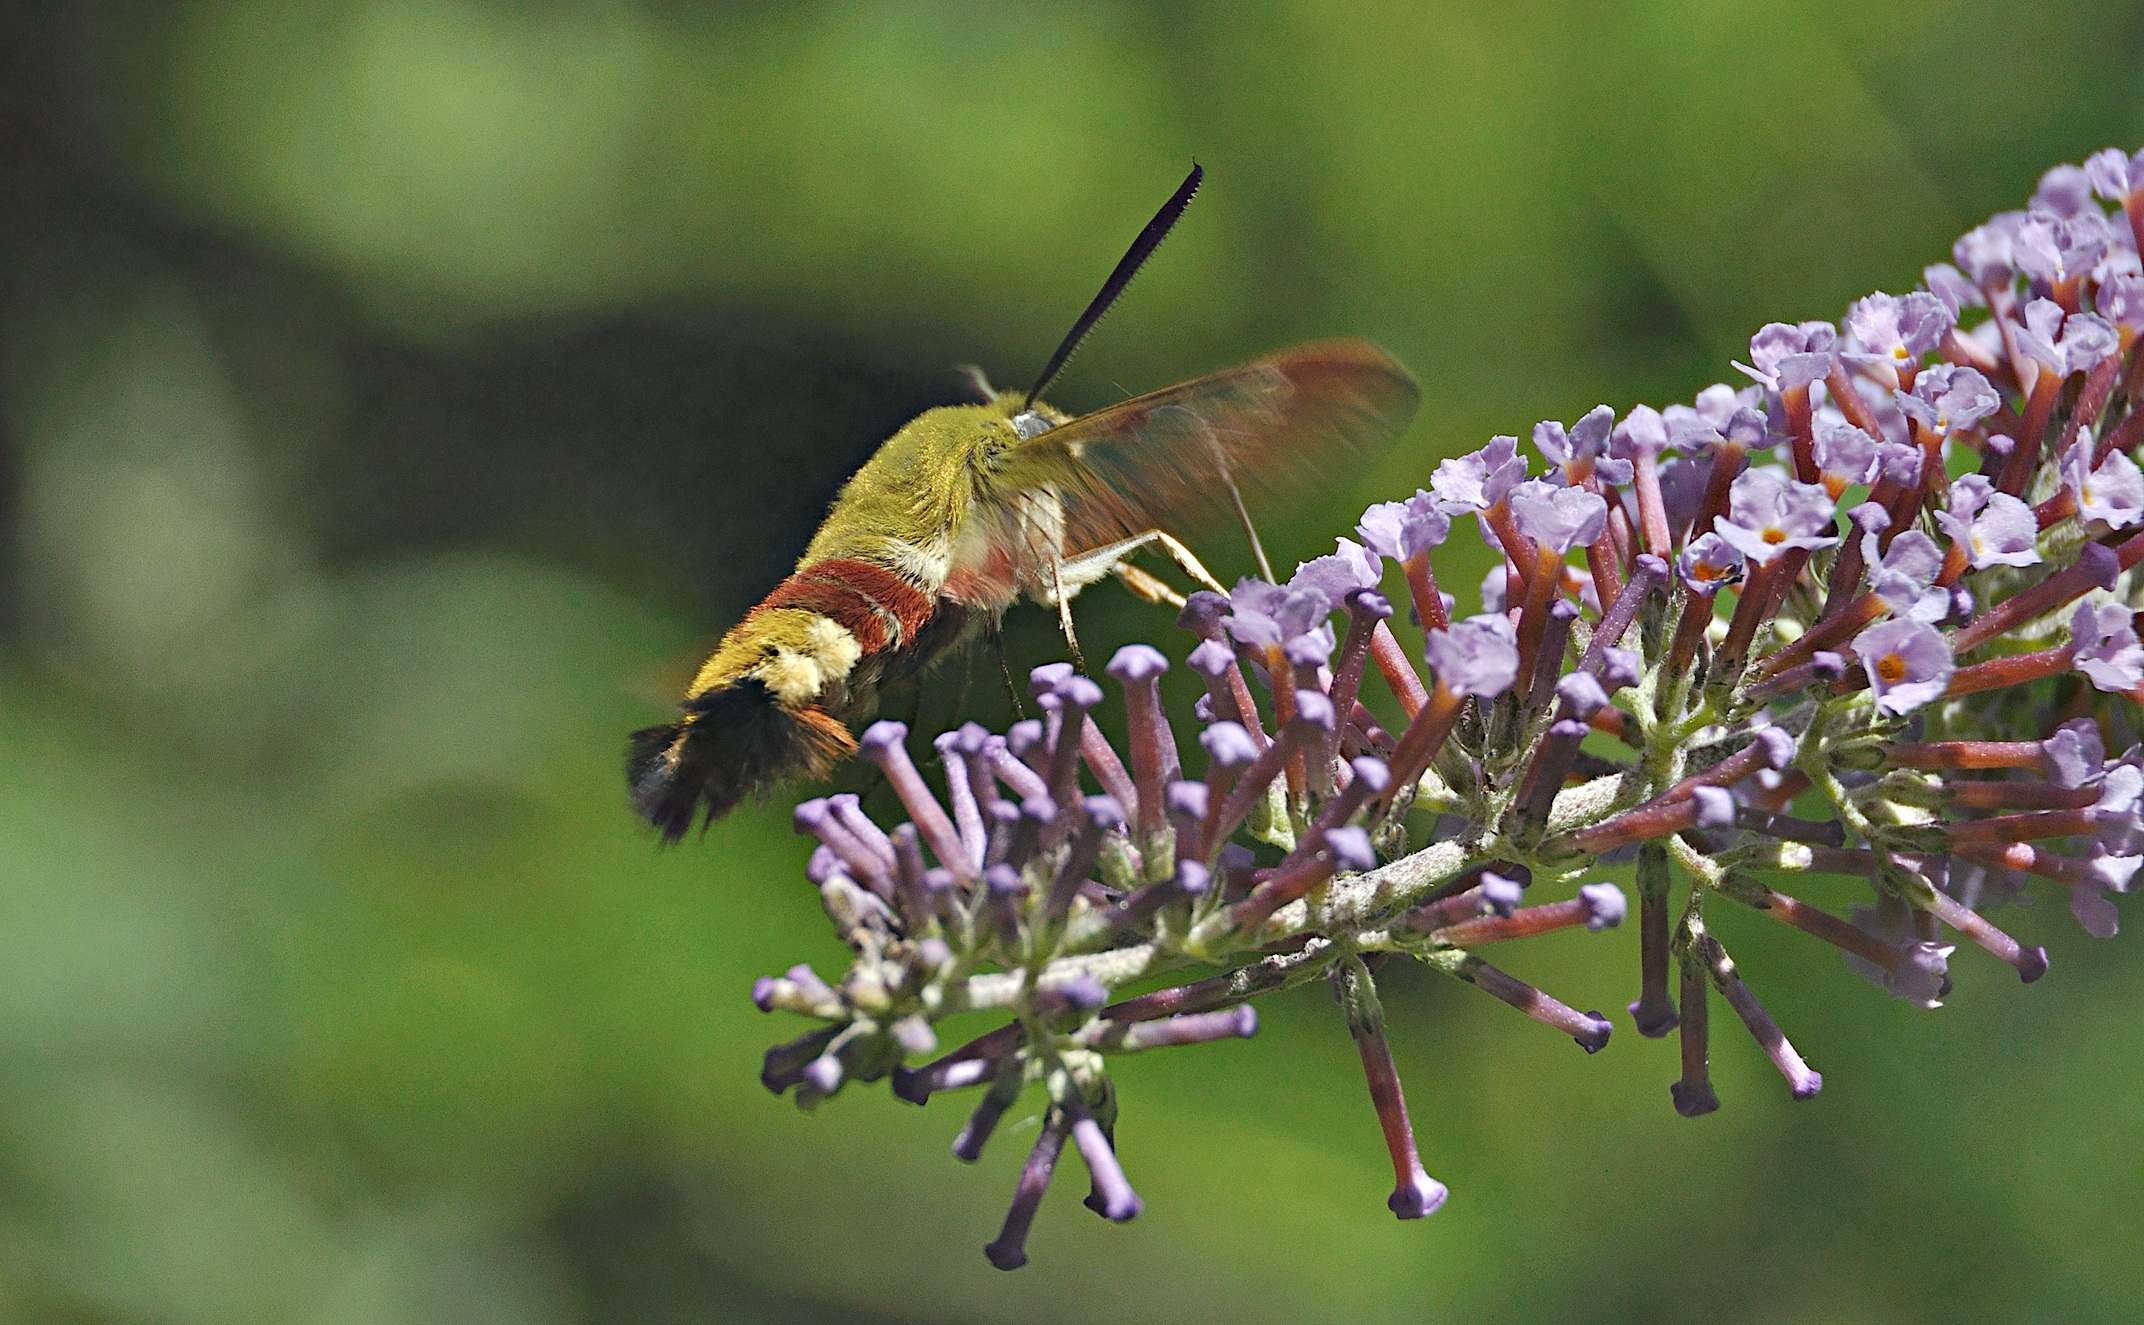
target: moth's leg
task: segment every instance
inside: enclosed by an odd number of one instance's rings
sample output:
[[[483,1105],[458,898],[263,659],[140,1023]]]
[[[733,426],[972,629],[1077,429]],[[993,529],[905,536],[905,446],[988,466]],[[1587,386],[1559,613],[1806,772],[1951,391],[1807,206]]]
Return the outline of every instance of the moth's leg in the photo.
[[[1185,596],[1178,593],[1164,581],[1136,566],[1123,562],[1114,567],[1113,572],[1131,593],[1147,602],[1182,608],[1186,602]]]
[[[1152,536],[1188,575],[1204,587],[1226,596],[1229,592],[1203,565],[1195,555],[1181,542],[1164,531],[1154,530]]]
[[[1070,599],[1063,586],[1062,563],[1054,557],[1049,560],[1052,593],[1058,608],[1061,626],[1076,670],[1083,675],[1087,672],[1081,651],[1078,644],[1070,607]]]
[[[1016,721],[1025,720],[1024,707],[1010,670],[1009,661],[1005,651],[1000,622],[994,615],[985,629],[986,637],[996,661],[1010,709]]]

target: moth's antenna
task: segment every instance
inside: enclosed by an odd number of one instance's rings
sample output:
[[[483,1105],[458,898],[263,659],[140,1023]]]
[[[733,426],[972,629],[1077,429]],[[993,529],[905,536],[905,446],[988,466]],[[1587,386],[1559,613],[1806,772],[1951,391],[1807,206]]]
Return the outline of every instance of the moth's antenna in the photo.
[[[1100,290],[1056,350],[1025,399],[1029,409],[1061,371],[1082,342],[1127,287],[1146,260],[1163,241],[1191,201],[1202,180],[1203,170],[1195,162],[1187,177],[1136,238]]]

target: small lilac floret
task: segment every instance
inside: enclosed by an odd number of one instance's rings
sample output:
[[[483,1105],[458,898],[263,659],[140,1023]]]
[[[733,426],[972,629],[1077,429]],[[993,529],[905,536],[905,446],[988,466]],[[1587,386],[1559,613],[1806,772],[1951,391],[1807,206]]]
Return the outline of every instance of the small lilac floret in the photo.
[[[1594,543],[1605,527],[1608,509],[1605,499],[1582,488],[1556,487],[1540,480],[1530,480],[1513,487],[1507,497],[1518,532],[1558,555],[1567,554],[1573,547]]]
[[[1491,871],[1484,871],[1479,877],[1478,887],[1483,905],[1495,914],[1508,916],[1523,903],[1524,885],[1518,881]]]
[[[1178,618],[1178,626],[1210,642],[1218,638],[1222,621],[1229,611],[1229,599],[1223,595],[1209,590],[1200,590],[1189,594]]]
[[[832,1055],[823,1054],[810,1062],[803,1070],[803,1082],[821,1095],[832,1095],[840,1086],[844,1077],[844,1071],[838,1059]]]
[[[1855,638],[1854,649],[1866,669],[1879,713],[1904,715],[1940,697],[1955,670],[1951,647],[1945,637],[1931,625],[1920,621],[1893,619],[1868,628]]]
[[[1066,678],[1057,685],[1056,692],[1067,709],[1085,712],[1101,706],[1105,696],[1101,686],[1090,677],[1075,675]]]
[[[2102,778],[2098,800],[2091,811],[2097,824],[2095,835],[2097,848],[2108,854],[2126,855],[2144,851],[2144,794],[2144,770],[2124,761],[2107,768]]]
[[[1289,585],[1290,590],[1307,588],[1323,594],[1331,604],[1342,604],[1351,592],[1376,588],[1382,579],[1381,554],[1345,538],[1336,541],[1336,552],[1298,565]]]
[[[1230,596],[1231,612],[1223,623],[1232,638],[1242,645],[1254,647],[1275,647],[1320,625],[1331,612],[1334,600],[1317,588],[1307,585],[1275,586],[1253,578],[1242,579]]]
[[[1055,692],[1058,686],[1075,675],[1075,669],[1070,662],[1045,663],[1030,670],[1029,689],[1031,697],[1038,697]]]
[[[1926,354],[1936,349],[1955,322],[1955,310],[1934,294],[1917,291],[1898,298],[1879,291],[1854,303],[1845,320],[1847,330],[1858,348],[1841,353],[1846,362],[1859,366],[1887,365],[1893,367],[1917,365]]]
[[[1187,666],[1201,675],[1210,679],[1222,678],[1236,662],[1236,655],[1221,640],[1207,640],[1192,649],[1186,660]]]
[[[1954,542],[1964,545],[1973,569],[1982,569],[1992,565],[2029,566],[2042,560],[2037,549],[2038,523],[2032,508],[2019,498],[1996,490],[1988,477],[1976,474],[1964,476],[1951,485],[1947,509],[1935,513],[1938,524]]]
[[[1329,623],[1285,641],[1282,646],[1282,655],[1288,663],[1296,667],[1320,667],[1327,663],[1336,645],[1336,640]]]
[[[1188,897],[1203,894],[1210,884],[1210,874],[1206,866],[1196,860],[1186,860],[1178,861],[1172,880],[1174,887]]]
[[[1586,927],[1593,932],[1620,926],[1627,914],[1627,899],[1620,888],[1610,883],[1593,883],[1580,886],[1577,897],[1585,904],[1587,915]]]
[[[2092,785],[2100,781],[2104,773],[2105,750],[2097,723],[2090,718],[2066,721],[2041,744],[2049,779],[2058,786],[2073,789]]]
[[[1487,612],[1453,623],[1449,629],[1429,632],[1425,646],[1425,658],[1440,684],[1459,695],[1497,696],[1510,688],[1516,677],[1519,661],[1515,627],[1505,615]]]
[[[2080,436],[2063,455],[2060,466],[2062,482],[2076,500],[2080,520],[2104,520],[2111,529],[2120,529],[2144,521],[2144,474],[2127,454],[2114,449],[2095,467],[2092,462],[2095,443],[2089,434]]]
[[[1983,291],[2006,291],[2013,282],[2016,270],[2012,239],[2017,228],[2027,217],[2021,210],[1996,214],[1984,224],[1969,231],[1954,243],[1952,254],[1957,266]]]
[[[1943,263],[1924,268],[1923,279],[1930,292],[1943,303],[1954,321],[1963,308],[1985,306],[1986,297],[1982,290],[1951,264]]]
[[[1895,969],[1888,970],[1850,952],[1844,955],[1845,966],[1901,999],[1927,1010],[1937,1008],[1950,989],[1946,963],[1955,947],[1918,940],[1906,932],[1895,919],[1872,907],[1855,907],[1850,916],[1855,927],[1881,939],[1898,951]]]
[[[1644,675],[1641,655],[1635,650],[1611,646],[1603,650],[1602,661],[1598,674],[1604,687],[1611,695],[1623,688],[1637,685]]]
[[[1736,816],[1736,803],[1732,792],[1725,788],[1713,786],[1698,786],[1691,791],[1691,798],[1695,806],[1694,826],[1701,829],[1731,827]]]
[[[2057,164],[2044,172],[2029,202],[2030,211],[2048,213],[2061,218],[2072,217],[2088,209],[2097,212],[2090,204],[2092,188],[2089,173],[2075,164]]]
[[[1573,717],[1585,720],[1609,704],[1609,697],[1599,680],[1589,673],[1582,671],[1574,671],[1561,676],[1556,683],[1555,691],[1559,699],[1570,708]]]
[[[2144,644],[2139,643],[2131,610],[2118,602],[2095,603],[2081,603],[2070,621],[2076,670],[2083,672],[2099,690],[2121,693],[2135,689],[2144,679]]]
[[[1349,769],[1352,776],[1362,787],[1369,796],[1381,795],[1389,787],[1391,779],[1389,767],[1383,760],[1368,756],[1360,756],[1349,762]]]
[[[2119,149],[2110,147],[2093,154],[2084,164],[2083,170],[2092,189],[2099,197],[2118,204],[2125,202],[2131,191],[2144,186],[2144,150],[2132,157]]]
[[[1424,1218],[1436,1212],[1448,1198],[1448,1187],[1416,1166],[1405,1182],[1400,1183],[1388,1198],[1388,1207],[1399,1219]]]
[[[1976,426],[2000,407],[2000,398],[1985,377],[1973,368],[1940,364],[1919,374],[1915,379],[1911,392],[1896,392],[1895,399],[1905,413],[1939,436]]]
[[[1764,564],[1793,549],[1821,550],[1839,542],[1833,531],[1837,505],[1821,485],[1794,482],[1767,468],[1747,471],[1735,480],[1729,492],[1730,513],[1715,518],[1715,531],[1751,561]]]
[[[1337,730],[1337,714],[1331,699],[1319,690],[1299,689],[1294,692],[1296,712],[1292,722],[1327,732]]]
[[[1596,475],[1605,483],[1617,486],[1631,482],[1632,470],[1628,460],[1607,457],[1606,451],[1615,423],[1614,411],[1606,405],[1598,405],[1567,430],[1559,421],[1543,421],[1533,428],[1532,440],[1536,448],[1551,465],[1565,470],[1567,475],[1591,460]]]
[[[1325,834],[1325,849],[1339,869],[1356,873],[1364,873],[1376,868],[1376,857],[1367,830],[1358,826],[1343,826],[1327,830]]]
[[[1414,497],[1401,502],[1387,502],[1368,507],[1355,529],[1365,547],[1380,556],[1403,562],[1442,545],[1450,531],[1450,519],[1431,494],[1418,491]]]
[[[1516,451],[1517,439],[1511,436],[1496,436],[1482,450],[1440,462],[1432,478],[1431,491],[1436,499],[1451,509],[1485,510],[1503,500],[1510,489],[1525,478],[1526,462]]]
[[[1710,598],[1722,587],[1739,582],[1744,572],[1745,558],[1736,547],[1716,533],[1707,532],[1688,542],[1677,557],[1676,565],[1679,576],[1691,592]]]
[[[2013,256],[2019,270],[2035,281],[2057,284],[2087,272],[2100,260],[2112,236],[2103,212],[2085,202],[2082,175],[2079,171],[2074,199],[2084,209],[2065,215],[2035,206],[2012,236]]]
[[[2069,315],[2052,300],[2036,299],[2026,306],[2023,326],[2016,330],[2015,337],[2020,350],[2046,370],[2062,377],[2089,370],[2119,349],[2119,335],[2106,320],[2092,313]]]
[[[1803,388],[1829,375],[1837,349],[1837,329],[1828,322],[1807,322],[1797,325],[1771,323],[1760,329],[1750,342],[1751,364],[1735,365],[1772,390],[1782,392]]]
[[[1210,795],[1208,787],[1202,782],[1183,780],[1171,783],[1165,795],[1167,809],[1173,815],[1179,815],[1194,821],[1203,821],[1209,811]]]
[[[1507,610],[1507,571],[1505,565],[1499,564],[1491,567],[1484,575],[1479,587],[1479,598],[1484,612],[1501,614]]]
[[[1949,614],[1951,603],[1947,590],[1933,590],[1933,585],[1946,559],[1931,537],[1918,530],[1908,530],[1894,539],[1889,549],[1877,556],[1875,533],[1864,536],[1864,557],[1871,563],[1870,587],[1894,615],[1932,623],[1941,621]]]
[[[1872,485],[1879,472],[1877,439],[1862,429],[1840,420],[1825,417],[1816,419],[1814,433],[1814,454],[1822,477],[1841,486]]]
[[[2144,275],[2121,274],[2112,276],[2100,283],[2095,295],[2096,312],[2117,327],[2144,333]]]
[[[1212,763],[1224,768],[1237,768],[1247,766],[1258,757],[1258,747],[1242,724],[1224,721],[1211,724],[1200,734],[1200,742]]]
[[[1169,661],[1159,650],[1144,644],[1132,644],[1119,648],[1105,669],[1108,675],[1122,683],[1129,685],[1150,681],[1166,673],[1169,668]]]

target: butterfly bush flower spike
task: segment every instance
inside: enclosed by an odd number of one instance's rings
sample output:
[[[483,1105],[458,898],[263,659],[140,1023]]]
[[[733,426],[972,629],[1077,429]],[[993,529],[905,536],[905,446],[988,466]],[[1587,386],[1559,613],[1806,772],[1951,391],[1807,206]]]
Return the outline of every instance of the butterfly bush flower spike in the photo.
[[[1130,1221],[1143,1205],[1113,1142],[1119,1112],[1140,1105],[1112,1076],[1120,1055],[1168,1049],[1239,1070],[1228,1043],[1256,1032],[1255,1000],[1319,984],[1358,1051],[1373,1122],[1393,1163],[1392,1214],[1417,1220],[1446,1204],[1434,1131],[1416,1133],[1376,985],[1404,963],[1467,986],[1594,1052],[1610,1042],[1611,1017],[1568,1004],[1503,969],[1511,944],[1567,929],[1607,944],[1636,929],[1628,1015],[1643,1037],[1676,1112],[1694,1119],[1729,1105],[1708,1071],[1715,1034],[1747,1034],[1795,1100],[1818,1093],[1825,1027],[1783,1027],[1762,1002],[1801,968],[1769,951],[1745,969],[1713,922],[1732,907],[1781,924],[1916,1009],[1953,1002],[1953,963],[1999,961],[2027,983],[2050,971],[2048,953],[2007,930],[2009,904],[2052,891],[2086,935],[2111,936],[2144,859],[2143,563],[2144,323],[2144,154],[2112,149],[2047,174],[2029,205],[1969,231],[1913,292],[1868,294],[1831,322],[1769,323],[1752,336],[1743,387],[1713,386],[1689,401],[1593,411],[1417,466],[1428,487],[1381,503],[1287,581],[1190,594],[1180,624],[1117,652],[1100,683],[1058,666],[1034,674],[1042,715],[998,736],[967,724],[923,746],[896,722],[872,726],[861,742],[892,788],[873,817],[851,796],[805,801],[794,819],[811,848],[804,872],[850,955],[845,974],[799,966],[757,982],[755,1004],[804,1024],[766,1055],[761,1080],[807,1107],[880,1079],[914,1105],[967,1094],[970,1110],[945,1128],[956,1157],[973,1163],[1009,1117],[1037,1119],[1007,1211],[970,1220],[993,1265],[1025,1264],[1052,1176],[1077,1156],[1103,1218]],[[1455,617],[1437,579],[1487,554],[1481,613]],[[1636,906],[1601,871],[1635,858]],[[937,1038],[953,1016],[982,1030],[948,1049]],[[1384,596],[1396,568],[1414,609]],[[1187,661],[1186,708],[1166,672]]]

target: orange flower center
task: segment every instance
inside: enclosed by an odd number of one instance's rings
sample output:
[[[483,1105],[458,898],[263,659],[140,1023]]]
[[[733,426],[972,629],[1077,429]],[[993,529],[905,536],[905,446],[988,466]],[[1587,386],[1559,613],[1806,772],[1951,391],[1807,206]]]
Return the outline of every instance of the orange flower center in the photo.
[[[1777,545],[1783,543],[1787,536],[1783,530],[1774,527],[1765,529],[1761,535],[1765,543],[1772,545]]]
[[[1886,655],[1878,661],[1876,669],[1877,675],[1888,684],[1896,683],[1903,679],[1907,672],[1907,665],[1901,657],[1895,653]]]

